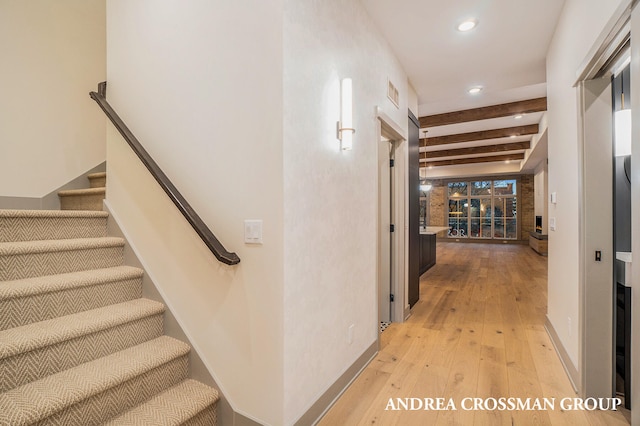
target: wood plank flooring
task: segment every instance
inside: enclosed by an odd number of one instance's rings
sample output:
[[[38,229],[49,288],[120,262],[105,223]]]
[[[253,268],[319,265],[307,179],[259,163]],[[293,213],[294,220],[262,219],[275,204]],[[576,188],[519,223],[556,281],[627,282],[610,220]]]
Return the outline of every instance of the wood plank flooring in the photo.
[[[547,261],[527,246],[487,244],[462,244],[438,242],[438,263],[421,277],[421,298],[414,308],[411,317],[403,324],[393,323],[381,334],[381,351],[319,422],[320,426],[351,425],[581,425],[629,425],[619,411],[578,411],[560,409],[560,399],[577,397],[544,328],[547,296]],[[488,398],[555,398],[555,408],[551,410],[462,410],[462,398]],[[390,398],[444,398],[444,405],[452,398],[458,410],[385,410]]]

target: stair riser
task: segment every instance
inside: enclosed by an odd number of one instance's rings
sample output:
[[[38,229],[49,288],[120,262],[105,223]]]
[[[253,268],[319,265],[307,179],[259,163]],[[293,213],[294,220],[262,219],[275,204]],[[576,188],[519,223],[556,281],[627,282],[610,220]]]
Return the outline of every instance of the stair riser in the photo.
[[[111,328],[27,352],[23,352],[7,359],[0,360],[0,377],[4,377],[0,384],[0,393],[8,390],[75,366],[139,344],[163,335],[162,314],[157,314]]]
[[[106,177],[97,177],[95,178],[89,178],[90,186],[92,188],[96,188],[100,187],[101,188],[106,186]]]
[[[58,251],[39,253],[30,253],[0,256],[0,281],[21,279],[47,275],[52,275],[86,270],[112,267],[122,265],[124,261],[123,250],[122,246],[104,247],[80,250]]]
[[[104,195],[80,195],[76,196],[61,196],[60,199],[61,206],[61,210],[84,210],[101,211],[103,208],[103,203]]]
[[[48,425],[62,426],[75,425],[88,425],[101,424],[123,411],[139,404],[156,394],[178,383],[186,378],[188,367],[188,356],[183,356],[122,384],[116,386],[90,398],[82,401],[70,407],[65,408],[49,417],[33,424],[41,426]]]
[[[187,421],[182,423],[181,426],[211,426],[217,424],[217,417],[216,404],[215,404],[208,407],[197,415]]]
[[[106,237],[107,218],[45,218],[23,217],[5,217],[0,219],[0,242],[32,241],[37,240],[71,239],[78,238],[91,238]]]
[[[28,324],[115,304],[142,297],[142,281],[140,277],[130,279],[75,288],[71,288],[67,290],[46,293],[0,301],[0,331]]]

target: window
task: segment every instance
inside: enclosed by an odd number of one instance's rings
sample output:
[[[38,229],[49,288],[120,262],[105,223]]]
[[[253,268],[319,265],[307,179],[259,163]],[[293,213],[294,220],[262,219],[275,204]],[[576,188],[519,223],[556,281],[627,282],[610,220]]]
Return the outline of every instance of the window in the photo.
[[[468,236],[468,223],[469,217],[468,213],[469,209],[468,186],[466,182],[453,182],[448,184],[449,202],[448,218],[449,236],[459,238]]]
[[[470,238],[491,238],[491,197],[486,198],[471,198],[471,219]]]
[[[477,181],[470,183],[471,191],[470,195],[471,217],[471,221],[470,238],[491,238],[491,191],[492,181]]]
[[[466,182],[452,182],[448,184],[448,191],[449,197],[466,197],[468,194],[468,183]]]
[[[517,180],[512,179],[505,180],[458,182],[452,182],[448,184],[449,211],[448,215],[449,237],[454,238],[491,239],[517,239]]]

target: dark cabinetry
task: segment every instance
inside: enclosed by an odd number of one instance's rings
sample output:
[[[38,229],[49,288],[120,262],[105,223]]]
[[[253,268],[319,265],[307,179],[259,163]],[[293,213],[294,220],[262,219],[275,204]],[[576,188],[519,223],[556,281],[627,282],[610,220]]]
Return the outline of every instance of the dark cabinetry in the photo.
[[[421,234],[420,237],[420,276],[433,266],[435,265],[436,261],[436,234]]]

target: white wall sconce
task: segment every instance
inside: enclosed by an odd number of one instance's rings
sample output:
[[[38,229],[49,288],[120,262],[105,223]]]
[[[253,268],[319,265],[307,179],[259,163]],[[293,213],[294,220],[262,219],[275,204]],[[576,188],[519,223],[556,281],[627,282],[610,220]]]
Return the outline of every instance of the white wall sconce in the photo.
[[[614,130],[614,142],[615,156],[624,156],[631,155],[631,132],[632,126],[631,109],[624,109],[614,112],[614,123],[615,125]]]
[[[341,150],[351,150],[352,148],[353,134],[356,132],[353,126],[352,103],[353,105],[352,88],[352,82],[351,78],[344,78],[341,83],[341,116],[340,121],[337,122],[337,137],[341,142]]]

